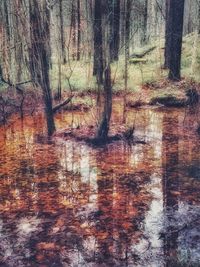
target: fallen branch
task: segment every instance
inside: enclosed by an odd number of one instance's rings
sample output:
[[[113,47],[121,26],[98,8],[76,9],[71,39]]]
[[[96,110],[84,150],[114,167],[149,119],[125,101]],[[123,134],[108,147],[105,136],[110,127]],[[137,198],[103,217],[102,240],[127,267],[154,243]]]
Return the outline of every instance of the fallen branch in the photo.
[[[144,47],[141,51],[137,51],[137,50],[133,52],[133,54],[129,57],[132,59],[136,58],[140,59],[144,57],[146,55],[152,51],[156,49],[156,46],[149,46],[151,47],[147,46],[149,47]]]
[[[66,105],[70,102],[71,102],[71,101],[74,96],[75,95],[71,95],[70,97],[63,102],[57,105],[53,108],[53,113],[55,113],[61,108]]]
[[[15,87],[17,91],[21,94],[23,94],[23,90],[19,84],[12,84],[11,82],[7,81],[2,77],[1,76],[1,81],[6,84],[7,84],[12,87]],[[21,82],[20,84],[22,84]]]
[[[28,81],[21,82],[16,84],[17,86],[29,83],[30,83],[34,82],[32,80],[28,80]]]

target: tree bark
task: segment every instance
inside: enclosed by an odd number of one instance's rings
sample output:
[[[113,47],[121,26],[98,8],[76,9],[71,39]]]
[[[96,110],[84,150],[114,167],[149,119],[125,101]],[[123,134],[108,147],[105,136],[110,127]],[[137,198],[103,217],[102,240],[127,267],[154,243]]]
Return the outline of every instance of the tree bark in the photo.
[[[170,41],[169,48],[170,46],[169,65],[169,73],[168,78],[171,80],[180,80],[181,76],[180,72],[181,64],[182,41],[183,29],[183,25],[184,5],[184,0],[172,0],[170,1],[169,12],[169,21],[168,19],[170,34],[170,38],[169,43]]]
[[[96,75],[98,84],[103,84],[103,46],[102,27],[102,0],[95,0],[94,13],[93,32],[94,30],[94,56],[93,71],[93,75]]]
[[[128,0],[126,1],[125,14],[125,46],[125,71],[124,75],[125,83],[125,90],[127,90],[128,74],[128,62],[130,54],[130,50],[129,52],[130,46],[130,18],[131,14],[132,0]]]
[[[62,58],[63,64],[66,64],[66,59],[65,44],[64,28],[63,12],[63,0],[61,0],[59,1],[59,5],[60,21],[60,32],[61,44]]]
[[[55,126],[52,105],[52,99],[50,86],[49,75],[49,49],[50,51],[49,42],[50,35],[49,33],[50,15],[45,2],[39,6],[38,0],[30,0],[30,30],[31,46],[29,50],[30,70],[31,75],[34,82],[41,87],[43,93],[43,97],[45,106],[45,112],[47,125],[48,135],[52,135],[55,130]]]
[[[110,31],[110,37],[109,35],[110,41],[110,58],[111,62],[113,61],[117,61],[118,59],[119,48],[120,40],[120,35],[119,30],[120,32],[120,0],[110,0],[109,3],[109,13]]]
[[[80,53],[81,37],[81,24],[80,9],[80,0],[77,0],[77,61],[81,60],[80,59]]]
[[[164,68],[168,68],[169,66],[169,62],[170,48],[170,44],[171,32],[170,34],[171,28],[170,30],[169,16],[170,0],[166,0],[166,5],[165,9],[166,7],[165,14],[165,51],[164,58],[165,56]]]
[[[104,110],[102,116],[102,117],[98,130],[97,134],[97,138],[101,140],[106,140],[108,136],[110,120],[111,119],[112,107],[112,91],[111,76],[111,72],[110,65],[109,63],[104,72]]]
[[[73,0],[72,2],[71,18],[71,23],[70,27],[71,27],[70,31],[72,36],[72,57],[74,61],[75,59],[75,55],[76,39],[76,23],[75,10],[75,6]]]
[[[147,28],[148,12],[148,0],[145,0],[144,7],[143,23],[143,34],[142,43],[143,45],[147,44],[148,39],[147,32]]]

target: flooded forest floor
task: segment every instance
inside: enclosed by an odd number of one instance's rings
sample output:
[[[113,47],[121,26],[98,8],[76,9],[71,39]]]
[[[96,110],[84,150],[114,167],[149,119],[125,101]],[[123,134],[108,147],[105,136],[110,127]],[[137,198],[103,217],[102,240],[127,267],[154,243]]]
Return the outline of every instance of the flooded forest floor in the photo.
[[[0,266],[19,267],[77,266],[98,267],[114,266],[118,267],[129,266],[200,266],[200,147],[199,136],[196,131],[198,117],[195,111],[188,108],[165,107],[159,103],[143,103],[143,99],[153,98],[155,94],[149,93],[156,84],[144,87],[142,98],[127,97],[126,115],[123,119],[123,97],[119,94],[114,97],[111,132],[122,131],[134,126],[134,142],[129,143],[122,139],[98,148],[88,145],[82,141],[77,141],[68,135],[73,129],[77,132],[81,129],[95,129],[95,120],[94,97],[79,95],[83,100],[82,108],[74,108],[77,100],[55,116],[57,132],[51,140],[46,138],[45,120],[40,110],[29,113],[21,120],[18,115],[11,115],[7,124],[1,126],[0,133]],[[133,105],[136,101],[140,101],[140,105]],[[184,96],[181,92],[180,100]]]

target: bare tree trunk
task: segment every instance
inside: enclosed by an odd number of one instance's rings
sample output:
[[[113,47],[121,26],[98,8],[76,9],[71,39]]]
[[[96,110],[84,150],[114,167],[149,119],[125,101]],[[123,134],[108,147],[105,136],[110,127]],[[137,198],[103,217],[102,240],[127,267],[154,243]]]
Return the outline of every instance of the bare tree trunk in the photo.
[[[94,30],[94,58],[93,71],[93,75],[96,75],[98,84],[102,84],[103,82],[103,46],[102,27],[102,0],[95,0],[94,13],[93,32]]]
[[[63,0],[61,0],[59,1],[59,5],[60,21],[60,32],[61,44],[62,58],[63,64],[66,64],[66,59],[65,44],[64,28],[63,12]]]
[[[194,74],[199,66],[198,65],[200,64],[197,64],[197,58],[199,46],[200,40],[200,36],[199,38],[200,32],[200,2],[198,5],[198,15],[196,23],[195,38],[193,48],[192,59],[191,70],[191,74]]]
[[[52,135],[54,133],[55,129],[54,119],[52,105],[52,99],[50,86],[49,75],[49,49],[50,51],[49,42],[49,24],[50,16],[48,8],[47,10],[46,2],[43,2],[40,7],[37,0],[30,0],[30,28],[31,46],[29,51],[30,69],[31,75],[34,82],[41,87],[43,93],[43,97],[45,105],[45,110],[47,125],[48,135]]]
[[[170,0],[165,0],[166,5],[165,9],[166,7],[165,14],[165,52],[164,56],[165,56],[164,68],[168,68],[169,66],[170,47],[171,30],[170,28],[169,17]]]
[[[170,24],[170,36],[171,34],[170,41],[170,47],[169,66],[169,74],[168,76],[170,80],[180,80],[181,76],[180,73],[181,61],[182,43],[183,25],[184,5],[184,0],[174,0],[170,2],[169,13],[169,19],[168,23]]]
[[[80,53],[81,37],[81,24],[80,9],[80,0],[77,0],[77,61],[81,60],[80,59]]]
[[[110,30],[110,37],[109,35],[110,41],[110,58],[111,62],[114,61],[118,60],[119,47],[120,41],[120,32],[119,34],[120,26],[120,0],[110,0],[109,3],[109,12]]]
[[[71,24],[70,28],[71,26],[72,42],[72,57],[74,61],[75,59],[75,55],[76,39],[76,21],[75,10],[75,6],[73,0],[72,3],[71,18]]]
[[[61,69],[61,60],[59,57],[58,64],[58,89],[57,94],[58,100],[61,100],[62,96],[62,84]]]
[[[130,20],[132,4],[132,0],[126,0],[125,15],[125,72],[124,76],[125,82],[125,90],[127,90],[128,74],[128,62],[130,54],[130,24]]]
[[[3,4],[5,19],[4,23],[5,33],[4,43],[5,53],[4,52],[5,58],[3,59],[4,61],[4,71],[6,75],[7,80],[10,81],[10,74],[9,67],[11,60],[11,55],[10,51],[6,50],[8,49],[6,48],[10,46],[11,39],[10,26],[9,16],[8,7],[8,1],[4,0]]]
[[[105,25],[109,18],[108,11],[109,9],[107,0],[95,0],[94,29],[94,51],[98,57],[96,59],[98,60],[95,62],[97,80],[98,86],[103,85],[104,105],[103,111],[99,126],[97,130],[97,138],[103,141],[107,139],[108,135],[111,116],[112,110],[112,89],[111,76],[110,59],[110,55],[109,40],[106,33],[102,35],[102,23]],[[106,66],[104,70],[103,71],[103,66]],[[110,28],[107,32],[110,33]],[[106,21],[102,21],[102,17],[104,20]],[[107,33],[106,29],[105,30]],[[104,49],[104,54],[103,52]]]
[[[123,122],[125,122],[126,106],[126,94],[128,87],[128,66],[130,53],[129,48],[130,50],[130,20],[132,4],[132,0],[126,0],[125,8],[124,23],[124,35],[125,41],[124,46],[125,44],[124,57],[125,61],[124,62],[124,88],[125,92],[124,97],[124,103],[123,118]]]
[[[148,12],[148,0],[145,0],[144,7],[143,23],[143,35],[142,44],[147,44],[148,40],[147,32],[147,28]]]
[[[125,25],[124,27],[125,23],[125,16],[126,4],[126,0],[122,0],[120,3],[120,15],[121,19],[120,24],[120,47],[124,47],[125,43]]]
[[[98,130],[97,134],[97,138],[102,140],[106,140],[108,136],[110,120],[111,119],[112,107],[112,92],[111,77],[111,73],[110,64],[108,64],[104,72],[104,110],[102,116],[102,117]]]

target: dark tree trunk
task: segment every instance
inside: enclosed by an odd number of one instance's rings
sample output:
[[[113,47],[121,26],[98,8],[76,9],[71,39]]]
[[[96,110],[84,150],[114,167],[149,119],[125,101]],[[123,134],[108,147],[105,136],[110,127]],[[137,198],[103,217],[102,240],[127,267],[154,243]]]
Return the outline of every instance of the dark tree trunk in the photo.
[[[168,76],[170,80],[180,80],[181,76],[180,74],[181,62],[182,43],[183,25],[184,5],[184,0],[172,0],[170,1],[169,14],[169,20],[168,20],[170,32],[170,38],[169,42],[170,42],[169,48],[170,46],[169,65],[169,76]]]
[[[130,54],[130,50],[129,52],[130,46],[130,20],[132,4],[132,0],[128,0],[126,1],[125,14],[125,23],[124,21],[125,31],[124,29],[125,33],[125,71],[124,75],[125,83],[125,90],[127,89],[128,75],[128,62]]]
[[[169,63],[170,47],[171,30],[170,28],[169,17],[170,0],[166,0],[166,5],[165,9],[166,7],[165,14],[165,51],[164,58],[165,56],[164,68],[168,68],[169,67]]]
[[[114,61],[118,60],[119,47],[120,41],[120,0],[109,0],[109,13],[110,31],[110,58],[111,62]]]
[[[6,37],[3,43],[5,44],[5,48],[6,50],[8,46],[10,46],[11,39],[10,24],[9,18],[8,5],[8,1],[4,0],[3,4],[4,4],[5,19],[4,24],[6,31]],[[5,60],[5,70],[8,81],[10,81],[10,73],[9,68],[6,63],[6,59],[2,59],[4,60],[3,61]],[[7,59],[10,65],[11,61],[11,53],[8,53],[8,59]]]
[[[112,91],[111,76],[111,72],[110,65],[109,63],[104,72],[104,110],[102,116],[102,117],[98,130],[97,134],[97,138],[101,140],[106,140],[108,136],[110,120],[112,111]]]
[[[143,35],[142,44],[147,44],[148,40],[147,31],[147,27],[148,11],[148,0],[145,0],[144,7],[143,23]]]
[[[10,27],[9,24],[10,26],[9,17],[7,3],[6,2],[8,1],[4,0],[4,5],[5,19],[5,23],[6,29],[7,37],[10,41]]]
[[[97,82],[100,89],[100,85],[103,85],[104,105],[102,115],[99,126],[97,130],[97,139],[102,140],[103,142],[107,140],[109,130],[109,126],[111,117],[112,109],[112,89],[111,76],[110,59],[109,55],[110,49],[106,44],[108,44],[108,38],[106,34],[104,35],[102,34],[102,18],[107,21],[109,17],[109,10],[108,1],[104,0],[95,0],[94,17],[94,70],[97,77]],[[104,56],[103,58],[103,49],[105,49],[105,55],[108,55],[108,57]],[[105,20],[103,22],[105,25]],[[102,68],[105,66],[105,69]]]
[[[198,5],[198,20],[197,24],[199,25],[198,30],[198,34],[200,34],[200,2]]]
[[[77,0],[77,59],[79,62],[80,58],[80,52],[81,36],[81,24],[80,9],[80,0]]]
[[[76,21],[75,10],[75,6],[73,0],[72,2],[71,18],[71,24],[70,28],[71,27],[70,31],[72,36],[72,57],[74,61],[75,59],[75,55],[76,39]]]
[[[60,32],[61,42],[62,58],[63,63],[66,64],[66,60],[65,45],[64,27],[63,16],[63,0],[60,0],[59,3],[60,20]]]
[[[126,6],[125,23],[125,51],[127,58],[129,58],[130,50],[129,52],[130,46],[130,22],[131,12],[132,4],[132,0],[127,0],[126,2]]]
[[[120,14],[121,12],[120,17],[121,17],[120,24],[120,47],[124,47],[125,41],[125,16],[126,4],[126,0],[122,0],[120,3]]]
[[[93,75],[96,75],[97,77],[97,82],[100,84],[104,83],[103,82],[103,46],[102,27],[102,0],[95,0],[94,13],[93,32],[94,30],[94,58],[93,71]]]
[[[42,10],[41,10],[37,1],[35,0],[30,0],[30,28],[31,46],[29,52],[30,67],[30,71],[32,79],[35,83],[41,87],[43,93],[43,97],[45,105],[45,110],[47,125],[48,135],[52,135],[55,130],[54,117],[53,115],[52,102],[49,77],[49,53],[50,49],[49,44],[49,28],[50,20],[49,11],[46,6],[42,7]]]

